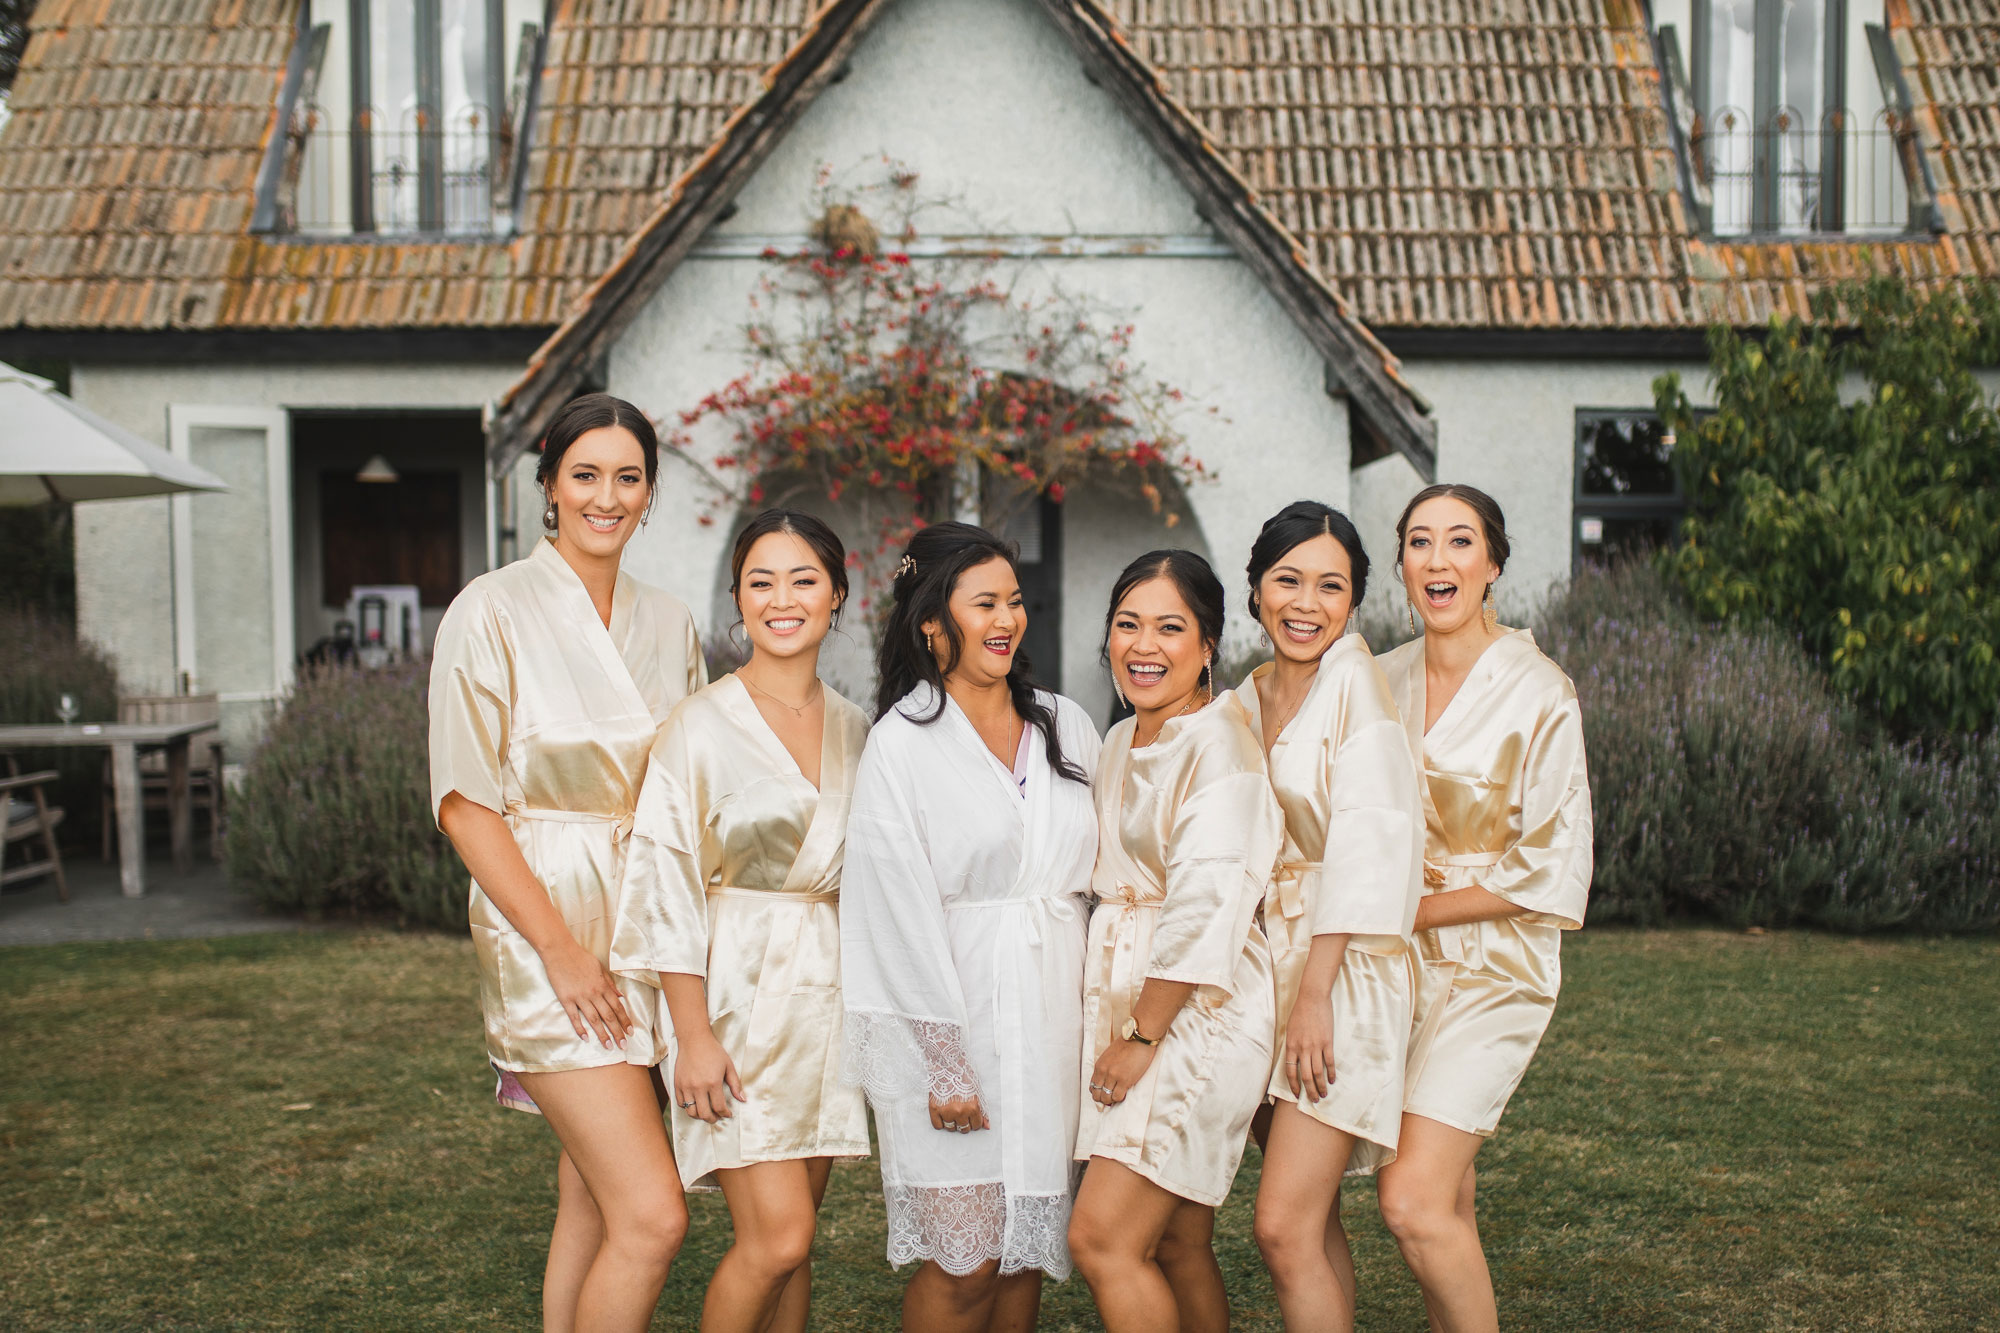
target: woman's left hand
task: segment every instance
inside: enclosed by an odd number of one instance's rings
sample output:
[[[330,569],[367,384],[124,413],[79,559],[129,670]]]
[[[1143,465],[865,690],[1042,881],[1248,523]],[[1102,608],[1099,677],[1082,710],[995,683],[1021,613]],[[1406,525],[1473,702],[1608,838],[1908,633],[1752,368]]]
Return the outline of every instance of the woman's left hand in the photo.
[[[1284,1036],[1283,1051],[1283,1072],[1294,1097],[1301,1102],[1323,1100],[1329,1093],[1334,1077],[1333,1016],[1329,993],[1314,997],[1302,993],[1294,1003]]]
[[[1090,1078],[1090,1094],[1100,1105],[1113,1106],[1122,1102],[1135,1084],[1145,1075],[1156,1052],[1156,1047],[1115,1036],[1096,1062]]]

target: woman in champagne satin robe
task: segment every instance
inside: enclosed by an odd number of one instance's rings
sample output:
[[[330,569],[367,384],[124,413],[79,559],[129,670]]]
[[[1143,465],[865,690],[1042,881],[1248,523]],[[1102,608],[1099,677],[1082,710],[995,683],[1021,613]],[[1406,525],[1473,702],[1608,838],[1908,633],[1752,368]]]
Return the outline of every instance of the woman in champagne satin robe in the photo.
[[[1174,1327],[1226,1327],[1228,1302],[1212,1245],[1214,1210],[1229,1190],[1271,1073],[1274,990],[1269,948],[1256,916],[1283,840],[1283,821],[1269,783],[1261,743],[1235,698],[1213,698],[1213,660],[1224,622],[1222,586],[1201,556],[1179,550],[1151,552],[1130,564],[1113,587],[1103,652],[1117,687],[1136,711],[1106,737],[1096,781],[1099,842],[1087,959],[1084,1015],[1088,1072],[1075,1156],[1087,1164],[1071,1226],[1071,1249],[1111,1333]]]
[[[865,1099],[840,1081],[842,1029],[838,908],[849,800],[869,725],[862,710],[828,689],[818,788],[808,781],[758,712],[747,687],[732,673],[690,697],[675,710],[654,749],[635,822],[634,843],[611,952],[613,972],[651,987],[663,971],[704,978],[711,1028],[735,1064],[744,1096],[728,1117],[704,1122],[677,1105],[671,1116],[675,1154],[684,1184],[691,1189],[715,1189],[714,1173],[759,1162],[868,1155]]]
[[[616,974],[659,989],[673,1028],[672,1135],[682,1181],[690,1189],[720,1189],[731,1212],[732,1242],[710,1279],[700,1322],[704,1333],[803,1333],[809,1320],[811,1247],[833,1159],[868,1155],[864,1099],[843,1083],[839,906],[850,798],[868,723],[860,710],[818,679],[820,650],[848,594],[845,548],[824,521],[799,511],[771,508],[750,519],[733,544],[730,590],[752,651],[747,663],[678,706],[655,744],[640,801],[611,953]]]
[[[657,477],[658,446],[652,425],[631,403],[596,393],[573,400],[551,421],[537,471],[550,533],[525,559],[474,579],[449,607],[437,633],[430,673],[430,755],[433,814],[472,873],[469,909],[489,1058],[500,1073],[502,1101],[544,1114],[563,1147],[558,1167],[559,1200],[543,1287],[543,1325],[558,1329],[637,1331],[646,1327],[685,1227],[686,1211],[664,1128],[655,1070],[667,1051],[654,991],[611,974],[607,962],[632,817],[657,729],[675,704],[705,678],[701,649],[688,610],[671,595],[638,582],[621,569],[622,549],[645,520]]]
[[[1426,892],[1418,911],[1419,991],[1408,1058],[1403,1136],[1398,1158],[1379,1174],[1382,1214],[1423,1290],[1433,1321],[1448,1332],[1497,1328],[1498,1313],[1476,1228],[1474,1159],[1483,1140],[1494,1133],[1540,1042],[1560,992],[1560,932],[1582,926],[1592,873],[1593,821],[1580,705],[1570,680],[1536,646],[1531,633],[1499,626],[1492,593],[1510,551],[1503,516],[1492,498],[1472,487],[1444,483],[1417,493],[1396,525],[1405,591],[1426,632],[1380,658],[1424,779]]]

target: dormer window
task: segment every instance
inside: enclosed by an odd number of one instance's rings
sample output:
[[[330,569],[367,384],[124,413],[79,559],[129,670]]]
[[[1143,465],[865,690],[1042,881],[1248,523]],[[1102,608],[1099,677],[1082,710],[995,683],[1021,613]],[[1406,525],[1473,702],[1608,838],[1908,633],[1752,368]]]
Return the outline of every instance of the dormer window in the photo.
[[[268,197],[260,197],[259,229],[303,234],[488,236],[510,231],[516,165],[523,154],[519,134],[539,57],[543,0],[308,0],[306,29],[288,75],[281,123],[289,127],[267,168]]]
[[[1717,237],[1902,232],[1928,221],[1928,190],[1900,66],[1883,24],[1883,0],[1665,0],[1654,5],[1661,62],[1675,110],[1686,185],[1704,230]]]

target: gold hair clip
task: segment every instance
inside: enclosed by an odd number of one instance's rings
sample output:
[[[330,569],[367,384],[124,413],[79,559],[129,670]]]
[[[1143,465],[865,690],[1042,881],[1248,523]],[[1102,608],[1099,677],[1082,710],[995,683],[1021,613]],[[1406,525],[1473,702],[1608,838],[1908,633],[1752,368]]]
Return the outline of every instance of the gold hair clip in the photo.
[[[912,556],[905,554],[898,566],[894,577],[899,578],[915,570],[916,564]]]

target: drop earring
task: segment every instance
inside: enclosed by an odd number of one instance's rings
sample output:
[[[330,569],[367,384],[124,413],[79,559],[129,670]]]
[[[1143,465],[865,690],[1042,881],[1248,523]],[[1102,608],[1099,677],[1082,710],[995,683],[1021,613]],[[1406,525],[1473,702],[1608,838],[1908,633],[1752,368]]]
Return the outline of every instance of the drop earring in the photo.
[[[1408,618],[1410,631],[1413,636],[1417,633],[1417,629],[1414,602],[1406,599],[1406,613]]]
[[[1215,697],[1215,689],[1212,659],[1205,660],[1204,668],[1207,682],[1207,692],[1211,700]]]
[[[545,529],[549,532],[556,532],[558,527],[556,506],[550,499],[542,515],[542,522]]]
[[[1113,688],[1121,709],[1129,710],[1131,707],[1120,687],[1114,670],[1111,680]]]
[[[1493,632],[1497,625],[1497,605],[1494,597],[1492,584],[1488,584],[1484,595],[1482,610],[1483,619],[1485,628],[1489,634]]]

